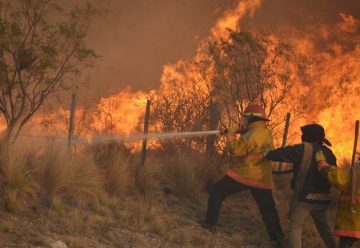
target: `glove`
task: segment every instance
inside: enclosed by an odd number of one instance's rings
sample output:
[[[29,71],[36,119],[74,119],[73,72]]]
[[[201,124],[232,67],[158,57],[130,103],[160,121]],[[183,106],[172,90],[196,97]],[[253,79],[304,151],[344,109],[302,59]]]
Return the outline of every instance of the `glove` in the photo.
[[[241,135],[247,132],[247,129],[243,127],[238,129],[234,132],[237,134],[240,134]]]
[[[224,135],[229,133],[228,129],[226,128],[220,128],[220,135]]]

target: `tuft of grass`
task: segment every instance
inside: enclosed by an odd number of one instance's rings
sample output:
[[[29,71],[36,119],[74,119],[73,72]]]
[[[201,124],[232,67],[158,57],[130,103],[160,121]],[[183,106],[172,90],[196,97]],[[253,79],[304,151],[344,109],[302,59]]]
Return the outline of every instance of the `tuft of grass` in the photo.
[[[49,206],[53,206],[56,202],[60,207],[59,201],[60,199],[67,200],[71,200],[81,204],[81,201],[91,198],[96,198],[99,192],[101,192],[103,188],[104,179],[98,168],[96,166],[91,156],[85,156],[81,154],[76,154],[73,156],[65,151],[50,146],[39,160],[39,164],[37,168],[37,172],[42,194],[45,201]]]
[[[15,211],[21,209],[24,205],[26,199],[31,199],[35,197],[36,191],[36,184],[34,179],[32,170],[29,162],[29,158],[19,149],[15,147],[9,147],[4,151],[3,149],[0,155],[0,166],[2,178],[2,183],[3,203],[5,208],[9,211]]]
[[[128,200],[125,207],[121,209],[121,210],[117,212],[117,216],[121,221],[123,223],[127,226],[132,226],[137,229],[156,234],[160,235],[164,234],[167,230],[168,225],[166,220],[164,216],[160,213],[160,207],[152,205],[149,207],[148,203],[146,199],[137,198],[137,199]]]
[[[140,165],[134,166],[135,170],[134,172],[135,182],[135,186],[134,190],[137,192],[134,192],[140,195],[140,196],[149,201],[152,201],[156,196],[157,191],[159,187],[158,182],[155,177],[156,177],[159,172],[158,164],[155,162],[151,162],[146,165],[142,166]]]
[[[81,210],[74,208],[68,211],[62,218],[63,224],[65,229],[67,233],[74,235],[75,234],[79,234],[83,233],[87,230],[89,229],[88,224],[87,217],[82,214]]]
[[[162,235],[166,232],[167,228],[167,224],[165,218],[164,219],[161,215],[154,211],[149,211],[144,217],[143,219],[144,223],[144,230],[158,235]]]
[[[118,196],[123,196],[130,193],[129,191],[134,182],[134,178],[131,172],[131,162],[132,156],[130,152],[123,144],[115,143],[108,144],[104,144],[92,145],[87,148],[86,154],[93,156],[96,164],[106,179],[104,183],[105,188],[107,192],[111,195]]]
[[[165,187],[168,192],[173,194],[178,197],[188,199],[194,202],[199,204],[203,202],[204,198],[203,190],[204,188],[204,180],[201,176],[201,171],[199,165],[196,160],[184,155],[179,155],[174,158],[168,162],[164,162],[161,172],[161,180]]]

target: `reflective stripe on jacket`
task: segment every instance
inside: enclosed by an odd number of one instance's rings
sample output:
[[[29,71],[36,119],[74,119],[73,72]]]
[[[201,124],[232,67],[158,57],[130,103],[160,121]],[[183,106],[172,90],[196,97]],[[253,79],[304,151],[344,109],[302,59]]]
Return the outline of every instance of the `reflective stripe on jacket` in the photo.
[[[272,132],[266,127],[266,123],[263,121],[258,121],[248,125],[248,131],[237,140],[232,142],[228,142],[227,147],[231,149],[233,156],[237,157],[236,161],[231,164],[231,168],[227,173],[228,176],[241,183],[252,187],[266,189],[272,189],[273,185],[272,174],[272,167],[271,162],[265,159],[252,159],[250,155],[262,153],[266,149],[274,149]]]
[[[335,235],[342,237],[349,237],[360,238],[360,185],[356,190],[356,201],[354,205],[351,204],[351,174],[349,169],[343,168],[339,168],[331,166],[330,170],[327,175],[329,182],[341,191],[341,195],[339,199],[338,211],[337,212],[335,228]]]

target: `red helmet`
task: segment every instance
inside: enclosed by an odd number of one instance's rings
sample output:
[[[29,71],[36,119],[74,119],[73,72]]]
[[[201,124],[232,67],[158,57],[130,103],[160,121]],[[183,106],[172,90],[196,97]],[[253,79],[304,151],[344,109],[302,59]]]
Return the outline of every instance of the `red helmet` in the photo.
[[[246,117],[252,116],[257,117],[265,121],[269,121],[270,120],[266,117],[264,108],[262,106],[258,104],[249,104],[246,108],[244,112],[244,116],[248,116]]]

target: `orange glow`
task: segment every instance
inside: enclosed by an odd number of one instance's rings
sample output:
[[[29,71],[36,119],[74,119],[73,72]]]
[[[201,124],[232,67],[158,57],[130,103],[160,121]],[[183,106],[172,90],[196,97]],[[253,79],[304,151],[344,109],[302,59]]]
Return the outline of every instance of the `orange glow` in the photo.
[[[352,151],[355,119],[360,119],[360,33],[360,21],[349,15],[339,13],[339,23],[335,26],[320,24],[300,29],[285,26],[276,33],[271,35],[271,39],[275,42],[280,40],[291,44],[296,53],[306,56],[311,62],[309,71],[301,81],[297,82],[292,92],[293,96],[284,106],[296,106],[298,112],[294,113],[288,143],[298,143],[300,139],[299,131],[301,125],[316,122],[322,124],[326,131],[328,139],[332,142],[334,151],[339,158],[350,158]],[[193,58],[181,60],[174,64],[165,65],[161,78],[161,84],[157,92],[132,92],[128,89],[110,97],[102,98],[96,106],[90,110],[79,107],[76,116],[82,116],[85,111],[90,111],[89,121],[86,129],[89,134],[94,133],[128,134],[142,130],[137,129],[142,122],[142,118],[145,110],[146,100],[157,95],[174,94],[174,89],[182,89],[185,95],[187,88],[195,86],[198,92],[206,94],[209,89],[208,83],[213,79],[211,73],[213,65],[209,64],[206,71],[206,79],[192,61],[201,61],[206,55],[202,46],[209,40],[228,39],[228,33],[227,29],[240,30],[241,19],[246,16],[252,17],[261,4],[262,0],[240,0],[234,9],[227,11],[223,17],[219,19],[211,30],[211,36],[200,42],[197,52]],[[280,64],[278,70],[294,70],[298,68],[289,68]],[[61,124],[56,129],[66,131],[63,119]],[[283,115],[290,110],[283,106],[282,112],[274,114]],[[59,120],[59,112],[53,118]],[[281,135],[282,130],[276,130]]]

